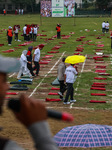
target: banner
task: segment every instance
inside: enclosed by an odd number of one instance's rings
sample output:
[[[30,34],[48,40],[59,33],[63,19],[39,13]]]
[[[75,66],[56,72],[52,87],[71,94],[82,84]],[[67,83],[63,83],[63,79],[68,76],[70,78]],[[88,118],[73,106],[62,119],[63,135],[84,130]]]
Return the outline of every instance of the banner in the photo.
[[[63,17],[64,15],[64,0],[52,0],[52,17]]]
[[[52,17],[50,16],[55,17],[73,17],[75,14],[75,0],[41,0],[41,16],[46,17]]]

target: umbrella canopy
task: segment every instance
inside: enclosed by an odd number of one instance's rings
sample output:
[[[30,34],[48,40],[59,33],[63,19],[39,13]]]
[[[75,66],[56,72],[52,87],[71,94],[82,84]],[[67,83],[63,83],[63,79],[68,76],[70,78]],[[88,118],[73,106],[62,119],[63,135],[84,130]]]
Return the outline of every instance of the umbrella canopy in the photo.
[[[79,147],[84,148],[99,147],[112,146],[112,126],[103,125],[91,124],[83,124],[85,125],[80,125],[69,127],[64,128],[55,135],[54,138],[56,142],[59,147]]]
[[[76,64],[76,63],[80,63],[84,62],[86,57],[81,55],[82,56],[78,55],[72,55],[74,56],[69,56],[65,59],[65,63]]]

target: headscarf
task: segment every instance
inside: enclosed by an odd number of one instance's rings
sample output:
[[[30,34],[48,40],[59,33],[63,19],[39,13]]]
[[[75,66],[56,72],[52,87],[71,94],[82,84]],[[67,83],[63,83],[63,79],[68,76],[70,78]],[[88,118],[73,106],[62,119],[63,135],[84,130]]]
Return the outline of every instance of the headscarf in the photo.
[[[26,57],[27,51],[28,50],[23,50],[22,55],[23,53]]]

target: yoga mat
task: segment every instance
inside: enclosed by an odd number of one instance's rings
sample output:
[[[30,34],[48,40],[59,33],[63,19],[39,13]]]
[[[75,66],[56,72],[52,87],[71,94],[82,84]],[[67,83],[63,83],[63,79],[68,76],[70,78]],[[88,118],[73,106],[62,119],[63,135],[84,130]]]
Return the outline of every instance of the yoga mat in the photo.
[[[94,77],[94,79],[101,80],[107,80],[107,78],[102,78]]]
[[[50,93],[52,92],[48,93],[48,95],[60,95],[57,93]]]
[[[88,101],[91,103],[106,103],[106,101],[101,101],[93,100]]]
[[[46,98],[46,101],[53,101],[51,102],[56,101],[62,101],[59,99],[51,99],[53,98],[49,99],[51,98]]]
[[[95,87],[91,87],[90,90],[101,90],[105,91],[107,89],[103,88]]]
[[[106,94],[102,93],[91,93],[91,96],[106,96]]]

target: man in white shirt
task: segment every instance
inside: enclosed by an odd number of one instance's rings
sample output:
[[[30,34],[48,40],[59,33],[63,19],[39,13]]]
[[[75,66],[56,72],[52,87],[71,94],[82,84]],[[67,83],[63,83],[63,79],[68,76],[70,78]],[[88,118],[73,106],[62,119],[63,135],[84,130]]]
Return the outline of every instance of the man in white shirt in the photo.
[[[74,69],[74,65],[72,63],[70,66],[66,68],[65,73],[65,80],[64,80],[67,84],[67,90],[64,102],[64,104],[69,104],[73,102],[75,102],[77,101],[73,99],[74,90],[73,85],[73,84],[75,81],[77,76],[75,76],[79,73],[78,72],[76,65]],[[68,99],[70,95],[70,101],[69,103]]]
[[[105,21],[103,21],[102,26],[102,32],[105,33]]]
[[[36,48],[38,49],[35,49],[33,57],[33,61],[35,66],[34,66],[33,70],[37,69],[36,70],[36,76],[38,76],[39,71],[40,67],[39,63],[40,57],[40,47]]]
[[[108,33],[109,29],[109,24],[108,20],[105,24],[106,33]]]
[[[25,24],[25,26],[23,28],[23,32],[24,40],[26,40],[26,34],[27,24]]]

